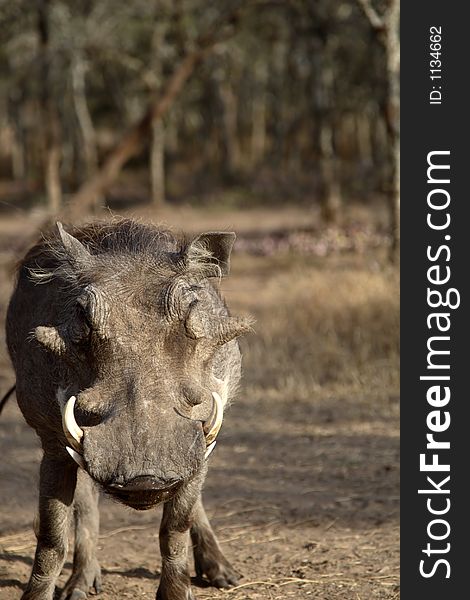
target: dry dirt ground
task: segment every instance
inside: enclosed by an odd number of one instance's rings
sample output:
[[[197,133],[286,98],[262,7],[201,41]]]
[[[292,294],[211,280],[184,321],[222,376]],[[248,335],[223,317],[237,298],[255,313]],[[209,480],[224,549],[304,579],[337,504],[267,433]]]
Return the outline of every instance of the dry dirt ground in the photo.
[[[381,249],[365,254],[342,253],[321,257],[276,253],[271,256],[253,256],[239,252],[233,257],[233,276],[222,285],[233,311],[252,313],[257,320],[256,333],[243,341],[245,372],[240,394],[228,413],[212,458],[204,495],[207,509],[227,556],[243,576],[238,587],[222,592],[195,581],[194,588],[198,599],[291,599],[354,600],[391,599],[399,597],[398,554],[399,550],[398,335],[398,274],[386,265]],[[0,417],[0,599],[19,599],[29,575],[35,548],[32,526],[37,498],[37,474],[41,453],[34,433],[23,421],[13,397]],[[103,498],[99,552],[103,573],[103,599],[153,598],[159,581],[158,532],[160,509],[139,514]],[[1,225],[0,317],[3,321],[12,280],[7,268],[12,258],[10,248],[29,224],[17,221]],[[253,228],[255,222],[291,226],[303,221],[302,215],[282,217],[227,215],[220,224]],[[0,395],[13,383],[13,374],[7,360],[3,329],[0,335]],[[212,229],[218,224],[216,215],[203,222],[202,217],[190,220],[193,229]],[[63,585],[72,567],[69,555],[59,583]]]

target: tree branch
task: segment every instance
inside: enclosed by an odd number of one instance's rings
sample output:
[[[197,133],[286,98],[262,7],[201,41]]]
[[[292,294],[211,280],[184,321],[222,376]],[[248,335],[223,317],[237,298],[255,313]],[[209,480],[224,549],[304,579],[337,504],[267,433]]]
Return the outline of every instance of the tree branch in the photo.
[[[384,19],[380,16],[372,5],[370,0],[356,0],[360,8],[368,20],[370,24],[373,29],[379,32],[383,31],[385,27]]]
[[[167,113],[196,67],[214,47],[217,43],[227,38],[227,34],[220,36],[220,30],[227,25],[234,25],[238,20],[240,11],[244,4],[238,3],[237,7],[230,12],[220,15],[211,28],[197,39],[194,49],[187,52],[169,79],[160,97],[153,100],[142,117],[124,136],[108,156],[104,163],[94,176],[84,183],[61,212],[60,216],[65,220],[73,220],[80,217],[95,203],[96,199],[103,195],[116,178],[126,162],[140,151],[150,134],[152,125]]]

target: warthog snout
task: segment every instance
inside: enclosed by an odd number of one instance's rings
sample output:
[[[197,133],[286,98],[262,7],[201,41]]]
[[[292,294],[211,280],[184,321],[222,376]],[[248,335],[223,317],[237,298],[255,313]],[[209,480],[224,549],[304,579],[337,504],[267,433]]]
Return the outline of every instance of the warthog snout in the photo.
[[[169,500],[182,486],[184,480],[171,478],[165,479],[147,475],[136,477],[124,484],[118,483],[111,483],[106,486],[106,491],[119,501],[133,508],[140,510],[145,510],[163,501]]]

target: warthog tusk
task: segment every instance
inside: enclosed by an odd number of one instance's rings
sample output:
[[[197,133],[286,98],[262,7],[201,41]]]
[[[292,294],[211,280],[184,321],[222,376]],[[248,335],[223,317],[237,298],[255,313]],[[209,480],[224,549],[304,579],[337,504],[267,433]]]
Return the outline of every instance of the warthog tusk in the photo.
[[[207,446],[210,446],[217,436],[222,424],[223,418],[223,402],[220,396],[217,392],[212,392],[213,402],[213,408],[211,413],[209,417],[205,422],[203,427],[206,439]]]
[[[74,414],[74,408],[76,400],[76,396],[71,396],[65,405],[62,414],[62,424],[65,436],[75,450],[80,451],[81,449],[81,441],[83,437],[83,432],[76,422]]]
[[[214,440],[207,448],[205,452],[205,458],[207,461],[207,459],[211,453],[215,446],[217,442]]]
[[[84,470],[86,471],[85,463],[83,457],[73,449],[67,446],[66,445],[66,449],[69,454],[72,458],[78,465],[80,467]]]

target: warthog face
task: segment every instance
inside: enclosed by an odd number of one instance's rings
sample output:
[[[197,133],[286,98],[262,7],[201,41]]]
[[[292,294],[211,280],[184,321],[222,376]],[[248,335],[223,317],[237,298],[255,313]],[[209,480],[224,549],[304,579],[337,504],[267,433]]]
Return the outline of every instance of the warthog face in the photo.
[[[66,377],[55,392],[62,415],[63,445],[74,460],[114,498],[136,509],[146,509],[169,499],[204,466],[204,462],[215,444],[230,386],[230,342],[250,327],[246,320],[230,316],[215,288],[208,281],[208,277],[224,275],[228,270],[230,252],[235,236],[229,233],[206,233],[183,248],[142,258],[138,262],[130,252],[106,252],[93,254],[76,238],[67,233],[59,223],[60,246],[53,251],[63,260],[53,276],[60,281],[63,298],[59,319],[52,325],[39,325],[34,328],[34,337],[66,367]],[[38,270],[32,272],[37,281],[50,282],[51,271]]]

